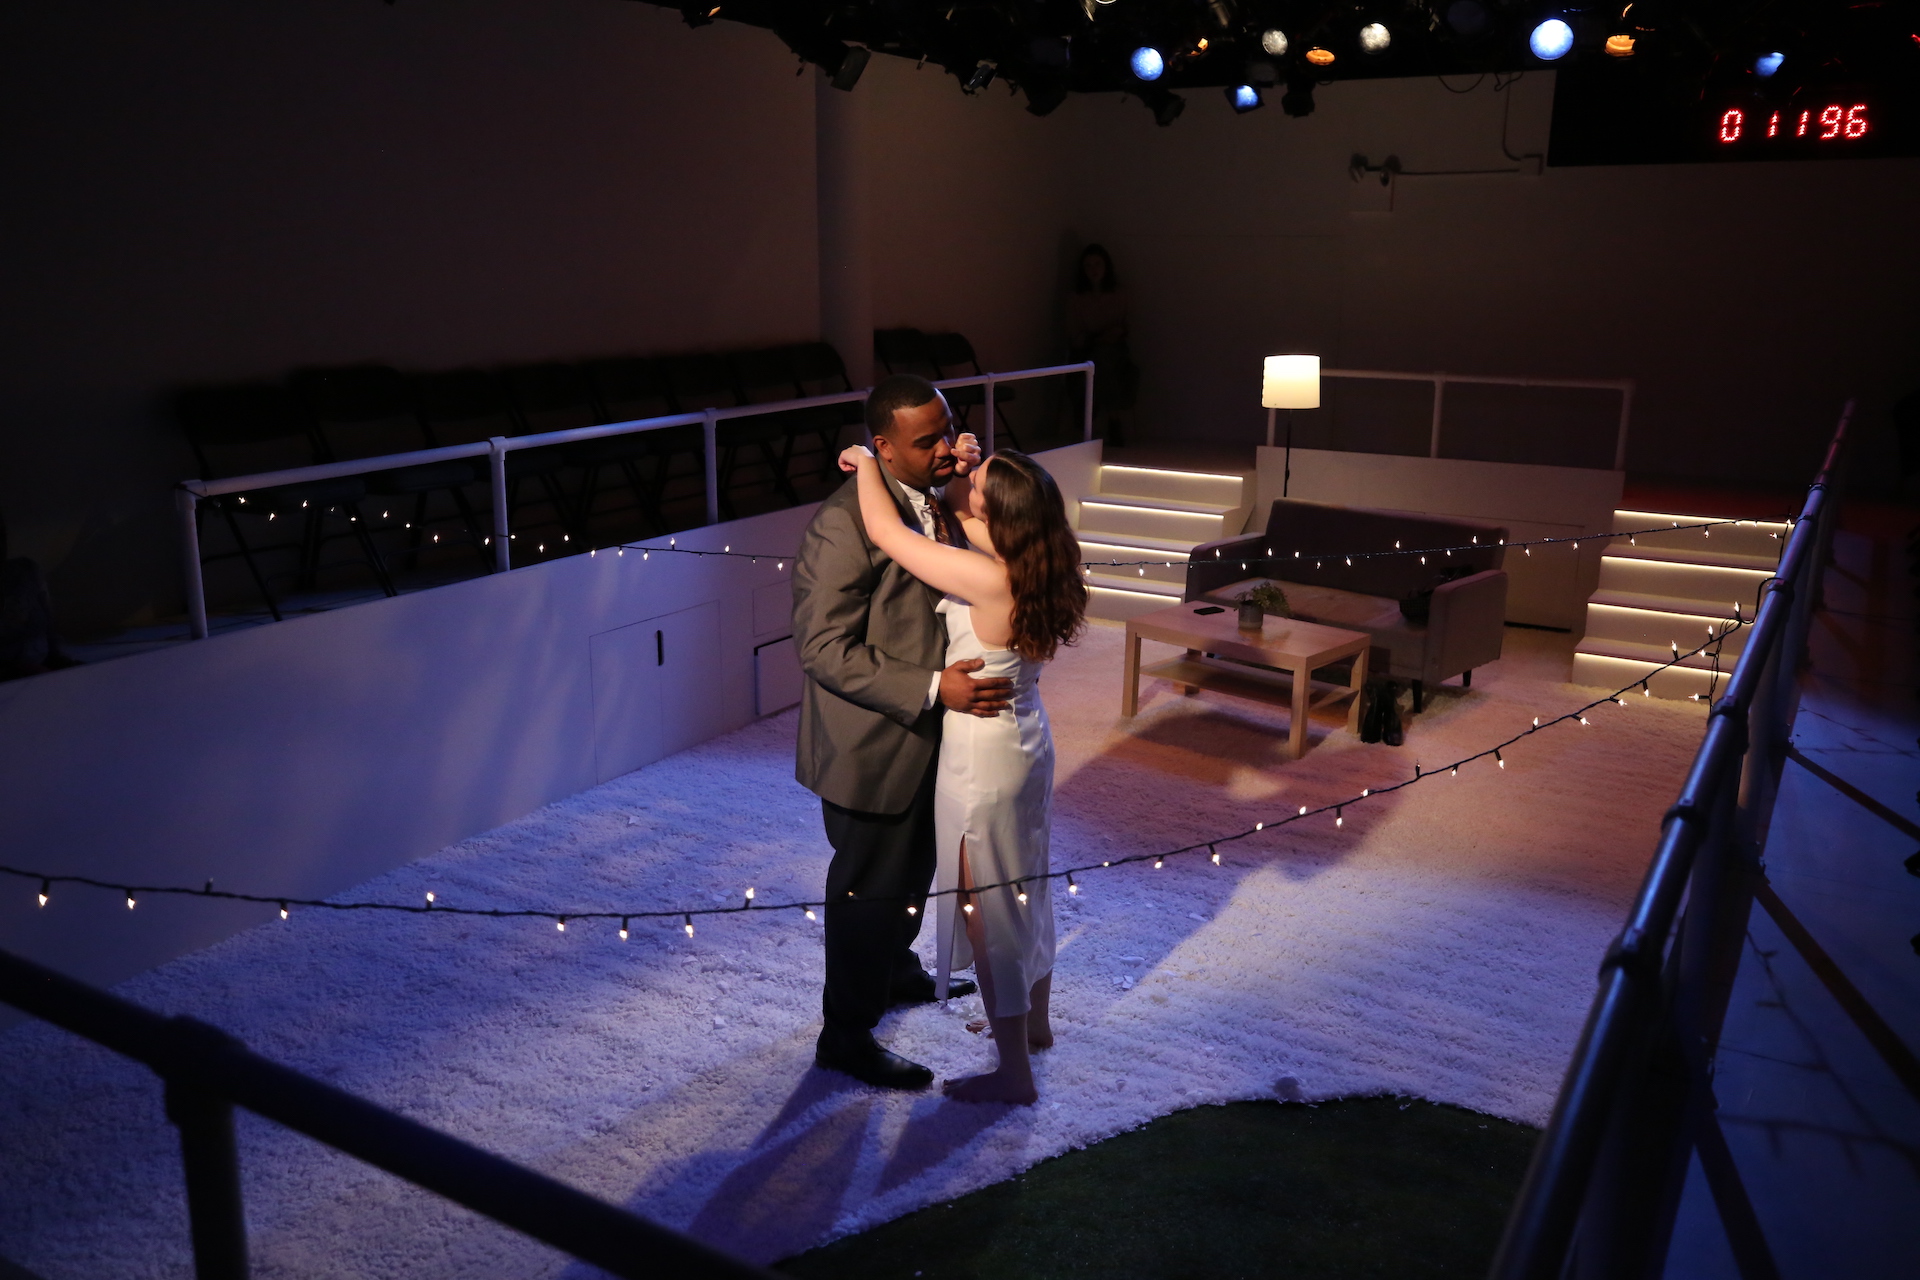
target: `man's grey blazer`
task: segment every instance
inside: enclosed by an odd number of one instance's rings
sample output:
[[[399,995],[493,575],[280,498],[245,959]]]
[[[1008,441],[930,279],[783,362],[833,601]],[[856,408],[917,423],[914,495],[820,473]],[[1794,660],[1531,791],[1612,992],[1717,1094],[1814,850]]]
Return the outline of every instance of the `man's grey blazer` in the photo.
[[[851,478],[818,509],[804,537],[793,571],[794,635],[806,681],[800,715],[795,778],[822,798],[844,808],[880,814],[900,813],[909,807],[938,748],[943,708],[925,706],[934,673],[945,665],[946,634],[934,609],[941,595],[902,569],[868,539],[861,515],[856,478]],[[882,468],[905,522],[918,528],[901,485]]]

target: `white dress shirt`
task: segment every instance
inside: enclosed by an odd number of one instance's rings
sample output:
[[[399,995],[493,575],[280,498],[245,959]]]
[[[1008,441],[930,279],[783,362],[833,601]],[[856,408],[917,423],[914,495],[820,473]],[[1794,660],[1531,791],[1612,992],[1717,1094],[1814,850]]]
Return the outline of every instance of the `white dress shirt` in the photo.
[[[935,514],[930,496],[925,492],[902,484],[918,522],[922,533],[929,538],[935,538]],[[930,709],[938,703],[941,672],[934,672],[923,709]]]

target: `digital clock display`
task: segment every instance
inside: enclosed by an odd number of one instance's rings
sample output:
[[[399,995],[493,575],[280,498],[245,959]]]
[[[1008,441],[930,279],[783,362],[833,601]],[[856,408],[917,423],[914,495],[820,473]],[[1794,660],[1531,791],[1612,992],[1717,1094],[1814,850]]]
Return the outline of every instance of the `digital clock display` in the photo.
[[[1786,141],[1849,142],[1865,138],[1871,131],[1868,103],[1829,103],[1819,109],[1756,109],[1730,107],[1720,114],[1717,124],[1717,141],[1723,145],[1777,143]]]
[[[1765,84],[1703,92],[1695,86],[1607,78],[1582,69],[1569,69],[1556,84],[1550,165],[1675,163],[1860,159],[1920,154],[1920,78],[1874,83],[1855,80],[1794,86]]]

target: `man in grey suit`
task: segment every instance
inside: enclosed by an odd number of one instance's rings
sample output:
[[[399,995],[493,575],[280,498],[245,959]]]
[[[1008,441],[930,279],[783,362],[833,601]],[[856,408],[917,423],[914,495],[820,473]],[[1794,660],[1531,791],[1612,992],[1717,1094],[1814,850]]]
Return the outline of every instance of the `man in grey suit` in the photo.
[[[889,1006],[932,1001],[934,985],[913,950],[936,865],[932,796],[944,708],[990,717],[1007,708],[1012,682],[969,677],[984,664],[976,658],[943,668],[947,636],[934,608],[940,596],[881,553],[865,534],[855,481],[850,480],[822,504],[805,535],[794,569],[794,630],[807,683],[801,703],[796,778],[821,797],[826,834],[834,849],[826,884],[824,1017],[815,1062],[881,1087],[917,1089],[932,1083],[931,1071],[879,1046],[871,1033]],[[867,424],[902,520],[943,541],[958,543],[961,535],[931,492],[952,477],[958,456],[977,466],[979,449],[968,435],[955,446],[949,409],[941,393],[921,378],[899,376],[882,380],[867,400]],[[950,983],[950,995],[969,994],[974,984]]]

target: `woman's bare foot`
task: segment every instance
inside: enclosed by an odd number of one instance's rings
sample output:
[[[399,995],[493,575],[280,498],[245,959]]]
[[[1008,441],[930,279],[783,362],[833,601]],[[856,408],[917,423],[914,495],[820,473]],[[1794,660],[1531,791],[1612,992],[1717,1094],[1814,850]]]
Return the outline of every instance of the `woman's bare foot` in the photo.
[[[1044,1014],[1037,1016],[1030,1014],[1028,1019],[1027,1032],[1028,1044],[1032,1050],[1044,1050],[1052,1047],[1054,1043],[1054,1035],[1049,1021]]]
[[[1027,1016],[1027,1038],[1031,1049],[1046,1049],[1054,1045],[1054,1036],[1050,1021],[1050,1003],[1051,973],[1034,982],[1030,992],[1030,1007]]]
[[[972,1103],[1005,1103],[1019,1105],[1033,1105],[1037,1100],[1037,1090],[1029,1074],[1023,1080],[1013,1078],[1002,1070],[945,1082],[942,1087],[944,1095],[956,1101]]]

